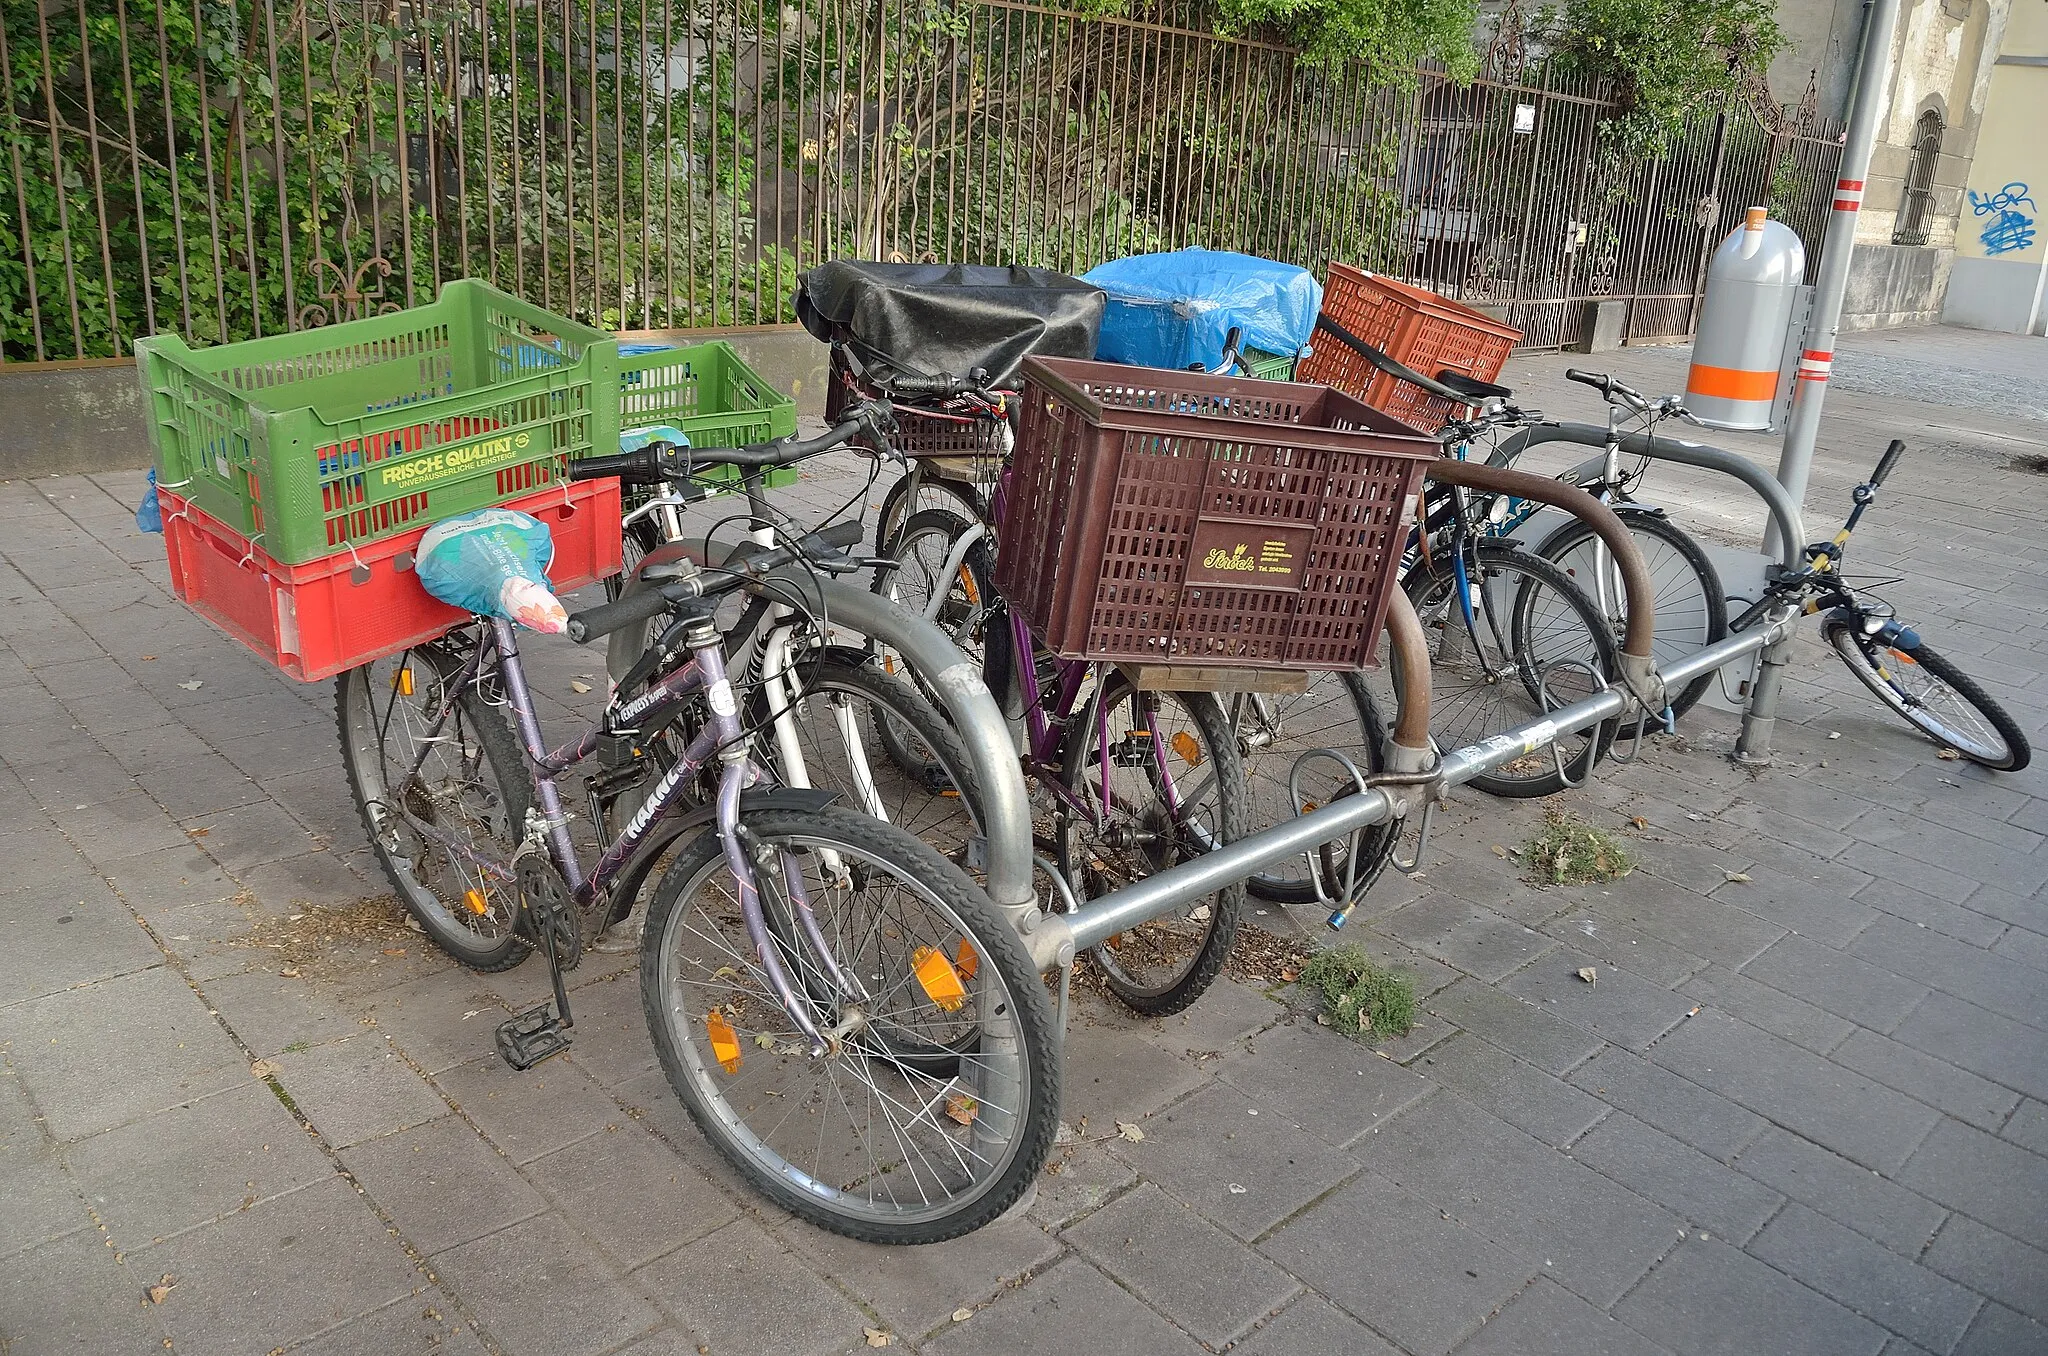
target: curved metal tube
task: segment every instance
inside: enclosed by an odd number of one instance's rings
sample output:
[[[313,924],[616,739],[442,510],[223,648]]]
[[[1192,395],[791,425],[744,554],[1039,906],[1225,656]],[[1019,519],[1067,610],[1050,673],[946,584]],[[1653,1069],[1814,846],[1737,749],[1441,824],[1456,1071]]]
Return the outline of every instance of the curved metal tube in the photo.
[[[1427,753],[1431,747],[1429,731],[1430,709],[1430,660],[1427,638],[1411,601],[1399,586],[1393,588],[1385,619],[1392,660],[1396,668],[1402,697],[1393,732],[1394,743],[1403,748]]]
[[[1626,630],[1622,649],[1624,654],[1646,663],[1651,659],[1654,628],[1654,592],[1647,568],[1631,533],[1612,510],[1578,488],[1548,477],[1492,465],[1483,465],[1446,458],[1430,463],[1426,476],[1439,482],[1510,495],[1557,507],[1586,522],[1608,547],[1620,572],[1626,597]]]
[[[1799,506],[1776,479],[1744,456],[1711,445],[1639,432],[1624,434],[1618,443],[1625,453],[1717,471],[1740,480],[1762,498],[1777,529],[1776,538],[1782,565],[1797,569],[1807,540]],[[1577,423],[1548,423],[1521,430],[1504,439],[1486,461],[1489,466],[1506,467],[1529,448],[1543,443],[1562,442],[1604,449],[1609,435],[1606,427]]]

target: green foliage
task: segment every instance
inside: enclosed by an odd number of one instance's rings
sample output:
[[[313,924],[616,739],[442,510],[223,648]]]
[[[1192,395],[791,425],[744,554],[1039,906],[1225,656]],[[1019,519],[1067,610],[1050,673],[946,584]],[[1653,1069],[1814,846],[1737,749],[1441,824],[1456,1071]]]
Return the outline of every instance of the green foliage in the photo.
[[[1425,62],[1440,63],[1456,80],[1470,80],[1478,68],[1473,36],[1478,11],[1473,0],[1217,0],[1218,29],[1224,32],[1271,31],[1300,47],[1311,60],[1329,63],[1361,63],[1385,75],[1403,75]]]
[[[1540,11],[1534,34],[1566,70],[1609,82],[1619,112],[1602,131],[1630,154],[1655,153],[1694,114],[1717,106],[1740,87],[1746,74],[1761,72],[1785,43],[1775,19],[1776,0],[1563,0]]]
[[[1523,849],[1523,858],[1533,872],[1536,882],[1545,885],[1575,885],[1613,882],[1631,873],[1635,865],[1629,853],[1610,835],[1567,810],[1553,809],[1546,811],[1544,829]]]
[[[1358,945],[1346,944],[1320,952],[1303,967],[1299,982],[1322,999],[1328,1024],[1357,1040],[1404,1036],[1413,1027],[1415,1006],[1411,976],[1377,965]]]

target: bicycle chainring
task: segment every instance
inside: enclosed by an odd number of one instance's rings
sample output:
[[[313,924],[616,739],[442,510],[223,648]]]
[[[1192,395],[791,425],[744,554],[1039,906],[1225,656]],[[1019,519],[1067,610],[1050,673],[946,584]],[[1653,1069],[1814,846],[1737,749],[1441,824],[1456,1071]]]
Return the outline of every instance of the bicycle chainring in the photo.
[[[518,860],[516,876],[520,897],[521,931],[530,936],[536,945],[543,945],[544,936],[552,935],[558,967],[564,971],[573,969],[581,959],[583,931],[579,912],[557,867],[541,852],[528,852]]]

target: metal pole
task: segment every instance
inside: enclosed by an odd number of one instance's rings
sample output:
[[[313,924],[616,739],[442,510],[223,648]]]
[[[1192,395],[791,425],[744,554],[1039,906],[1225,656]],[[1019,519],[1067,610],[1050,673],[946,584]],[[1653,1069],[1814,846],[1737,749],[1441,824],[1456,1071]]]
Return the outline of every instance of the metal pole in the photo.
[[[1813,304],[1796,373],[1794,394],[1777,475],[1795,505],[1803,505],[1827,380],[1830,370],[1854,248],[1856,228],[1877,129],[1889,91],[1891,50],[1899,0],[1872,0],[1833,208],[1823,242]],[[1777,544],[1768,533],[1765,540],[1765,554],[1777,555]]]

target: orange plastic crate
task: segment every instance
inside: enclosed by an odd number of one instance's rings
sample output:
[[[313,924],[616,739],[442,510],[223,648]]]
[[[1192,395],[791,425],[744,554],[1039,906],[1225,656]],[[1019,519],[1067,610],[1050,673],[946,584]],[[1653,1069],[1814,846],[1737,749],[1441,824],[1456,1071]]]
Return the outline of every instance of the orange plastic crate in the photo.
[[[1496,380],[1523,332],[1429,291],[1339,263],[1331,263],[1321,311],[1345,330],[1414,370],[1433,377],[1446,368],[1488,382]],[[1316,336],[1310,354],[1299,362],[1294,380],[1328,385],[1422,430],[1433,432],[1452,416],[1454,405],[1378,369],[1351,349],[1327,335]]]
[[[427,594],[410,566],[428,524],[344,553],[299,564],[277,563],[243,537],[171,492],[159,490],[173,590],[188,606],[290,677],[312,683],[435,638],[467,620],[467,615]],[[558,592],[569,592],[619,572],[621,567],[620,488],[615,478],[564,484],[503,503],[548,525],[555,549],[548,576]]]

